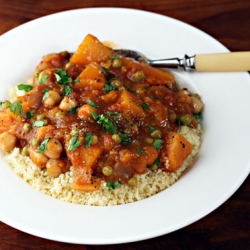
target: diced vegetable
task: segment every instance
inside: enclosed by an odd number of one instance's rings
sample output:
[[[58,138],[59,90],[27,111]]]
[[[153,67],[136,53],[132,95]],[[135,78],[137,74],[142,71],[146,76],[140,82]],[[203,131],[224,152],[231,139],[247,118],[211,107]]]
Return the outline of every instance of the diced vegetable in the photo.
[[[91,62],[95,62],[99,63],[107,61],[114,53],[111,48],[109,48],[101,43],[96,37],[90,34],[88,34],[84,39],[80,45],[79,44],[78,48],[73,55],[70,60],[70,62],[77,64],[83,64],[85,65],[90,63]]]
[[[167,157],[169,161],[169,166],[166,170],[171,172],[176,170],[182,166],[184,160],[190,155],[192,151],[192,147],[191,143],[187,141],[184,137],[176,132],[169,132],[166,137],[165,140],[166,144],[163,152]]]
[[[106,80],[102,73],[102,69],[101,66],[95,63],[92,63],[88,65],[87,66],[82,72],[79,76],[80,81],[75,86],[80,89],[91,90],[99,90],[103,89]]]

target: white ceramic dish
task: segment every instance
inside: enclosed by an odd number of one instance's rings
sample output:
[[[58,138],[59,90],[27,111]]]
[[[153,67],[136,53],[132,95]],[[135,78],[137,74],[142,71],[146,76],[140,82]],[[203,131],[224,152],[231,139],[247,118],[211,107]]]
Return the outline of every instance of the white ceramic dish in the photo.
[[[11,226],[30,234],[62,242],[89,244],[105,244],[131,242],[158,236],[177,230],[205,216],[227,200],[237,189],[249,174],[250,164],[250,144],[246,138],[250,138],[250,120],[247,114],[250,106],[250,76],[246,73],[191,73],[176,71],[175,73],[180,82],[199,92],[205,103],[203,126],[205,131],[203,138],[203,145],[198,159],[193,168],[189,171],[176,183],[168,189],[150,198],[132,204],[110,207],[92,207],[71,204],[54,199],[36,191],[12,172],[11,168],[0,159],[0,219]],[[44,54],[65,50],[74,51],[87,33],[91,33],[103,41],[107,40],[112,41],[121,46],[138,50],[153,58],[159,58],[177,56],[182,56],[186,53],[190,55],[197,53],[226,52],[226,48],[208,35],[186,24],[164,16],[135,10],[112,8],[92,8],[64,12],[38,19],[18,27],[0,37],[0,51],[1,87],[0,100],[5,100],[8,95],[9,87],[24,81],[31,75],[35,66]]]

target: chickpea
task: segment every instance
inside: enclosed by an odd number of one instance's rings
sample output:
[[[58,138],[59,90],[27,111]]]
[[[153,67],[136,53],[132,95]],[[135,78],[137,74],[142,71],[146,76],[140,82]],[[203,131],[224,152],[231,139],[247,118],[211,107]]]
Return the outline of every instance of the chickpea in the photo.
[[[82,120],[86,120],[91,117],[92,117],[92,112],[96,112],[97,110],[96,108],[89,105],[89,104],[86,104],[82,105],[79,109],[77,113],[79,118],[84,119]]]
[[[32,142],[31,143],[33,147],[35,147],[39,145],[39,140],[36,138],[32,139]]]
[[[191,99],[193,107],[193,113],[197,114],[197,113],[201,112],[201,109],[202,111],[204,105],[203,103],[199,98],[192,96]]]
[[[64,169],[65,163],[63,160],[57,159],[49,159],[46,164],[46,168],[48,175],[52,176],[50,177],[55,177],[55,178],[59,176],[62,172],[63,167]]]
[[[76,100],[67,96],[65,96],[61,102],[59,106],[60,109],[64,111],[69,111],[73,108],[77,106],[78,104]]]
[[[96,143],[98,142],[98,137],[95,135],[94,134],[92,138],[91,145],[97,144]]]
[[[44,99],[44,105],[47,107],[51,107],[55,105],[60,102],[61,98],[60,94],[56,91],[52,90],[49,90],[48,93],[49,96],[48,97]]]
[[[47,160],[48,162],[48,158],[44,153],[40,153],[36,152],[36,149],[30,148],[29,153],[31,154],[29,155],[31,160],[34,164],[40,168],[45,168],[46,166]]]
[[[63,147],[61,143],[58,139],[52,138],[48,141],[47,148],[44,153],[47,157],[54,159],[58,159],[60,156],[63,150]]]
[[[6,131],[7,132],[3,132],[0,136],[0,147],[3,151],[8,152],[12,151],[15,147],[17,140],[16,136],[13,135]]]
[[[169,115],[169,119],[171,122],[175,122],[177,117],[176,113],[174,111],[170,111]]]

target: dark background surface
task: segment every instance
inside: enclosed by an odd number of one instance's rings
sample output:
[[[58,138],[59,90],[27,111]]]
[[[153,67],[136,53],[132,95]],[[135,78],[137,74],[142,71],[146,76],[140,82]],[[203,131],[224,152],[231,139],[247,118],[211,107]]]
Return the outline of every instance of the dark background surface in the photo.
[[[34,19],[50,14],[61,11],[80,8],[93,7],[121,7],[145,10],[161,14],[175,18],[190,24],[202,30],[212,36],[223,44],[231,51],[250,51],[250,1],[246,0],[209,0],[205,1],[201,0],[126,0],[111,0],[107,1],[101,0],[85,0],[38,1],[26,0],[20,1],[4,0],[0,0],[0,35],[17,26]],[[0,222],[0,250],[41,249],[76,249],[83,250],[88,249],[95,250],[104,249],[108,250],[123,249],[134,250],[141,249],[145,250],[152,249],[203,249],[250,249],[250,178],[249,176],[242,185],[231,198],[210,214],[204,218],[186,227],[175,232],[152,239],[127,244],[98,246],[77,245],[57,242],[29,235]]]

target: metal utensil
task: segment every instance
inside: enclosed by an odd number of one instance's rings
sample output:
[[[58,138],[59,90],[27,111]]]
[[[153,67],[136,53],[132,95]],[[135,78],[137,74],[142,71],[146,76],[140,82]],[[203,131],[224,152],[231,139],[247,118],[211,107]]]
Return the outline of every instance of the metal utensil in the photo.
[[[201,72],[227,72],[246,71],[250,71],[250,52],[232,52],[212,54],[199,54],[192,56],[185,55],[184,58],[155,59],[155,60],[150,59],[141,53],[137,51],[122,49],[113,49],[119,55],[126,57],[134,58],[135,60],[146,63],[154,67],[176,68],[180,68],[186,70],[193,70]]]

